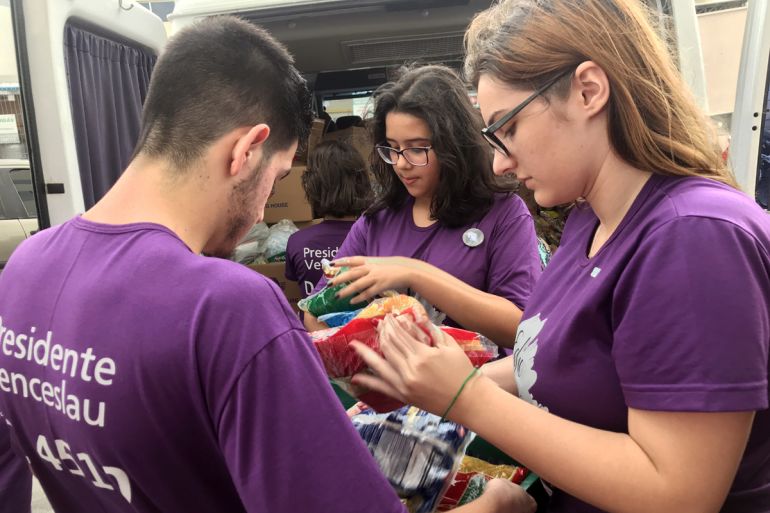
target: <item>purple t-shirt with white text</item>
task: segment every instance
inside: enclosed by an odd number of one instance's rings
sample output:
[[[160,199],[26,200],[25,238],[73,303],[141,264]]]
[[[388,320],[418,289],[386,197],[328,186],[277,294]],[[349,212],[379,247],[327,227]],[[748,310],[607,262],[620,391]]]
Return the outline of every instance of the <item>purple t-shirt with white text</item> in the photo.
[[[768,348],[770,344],[770,218],[747,196],[715,181],[699,178],[677,178],[652,175],[617,229],[595,256],[586,255],[599,220],[586,203],[572,210],[558,249],[531,296],[518,330],[514,354],[514,369],[520,397],[563,418],[608,431],[628,433],[627,408],[656,411],[693,412],[757,411],[751,435],[736,477],[722,512],[727,513],[766,513],[770,504],[770,415],[768,409]],[[556,489],[549,511],[577,513],[598,510]]]
[[[349,421],[329,385],[322,364],[307,335],[274,282],[237,263],[193,254],[173,232],[156,224],[103,225],[77,218],[29,238],[17,249],[0,278],[0,408],[57,513],[92,511],[159,513],[282,512],[403,512],[403,507]]]
[[[325,220],[320,223],[303,228],[290,236],[287,246],[286,253],[285,275],[287,279],[298,283],[302,297],[307,297],[313,290],[323,274],[321,263],[322,259],[333,260],[336,256],[339,248],[353,225],[354,221],[336,220]]]
[[[412,213],[414,200],[410,197],[400,209],[384,209],[372,216],[364,216],[356,221],[336,257],[351,256],[400,256],[420,259],[437,267],[479,290],[505,298],[523,309],[534,286],[541,273],[541,265],[533,220],[522,199],[515,195],[498,194],[489,212],[478,221],[458,228],[448,228],[438,221],[427,227],[418,227],[414,222]],[[463,242],[463,233],[474,228],[483,233],[483,242],[473,248]],[[317,289],[325,283],[323,277]],[[450,318],[448,324],[457,325]]]

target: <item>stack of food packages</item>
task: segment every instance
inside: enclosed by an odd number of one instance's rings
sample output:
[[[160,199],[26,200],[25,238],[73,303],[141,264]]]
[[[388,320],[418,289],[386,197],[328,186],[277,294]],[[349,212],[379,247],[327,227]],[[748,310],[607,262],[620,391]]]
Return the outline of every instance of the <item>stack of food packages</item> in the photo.
[[[452,509],[478,497],[490,479],[499,476],[520,484],[528,472],[519,466],[493,466],[465,455],[465,450],[475,435],[462,426],[379,393],[353,385],[350,380],[354,374],[368,371],[366,364],[349,344],[355,339],[382,355],[379,346],[379,327],[385,316],[393,316],[402,321],[407,320],[410,334],[425,344],[433,346],[443,332],[453,337],[463,349],[474,366],[480,366],[497,355],[496,346],[479,334],[456,328],[432,325],[424,307],[414,298],[396,293],[388,294],[368,304],[351,305],[348,299],[339,299],[336,295],[344,284],[326,288],[300,302],[300,308],[320,318],[333,319],[339,326],[311,333],[312,339],[330,378],[344,390],[361,401],[350,413],[352,421],[385,475],[412,513],[428,513]],[[345,270],[330,268],[327,264],[325,272],[329,278]]]

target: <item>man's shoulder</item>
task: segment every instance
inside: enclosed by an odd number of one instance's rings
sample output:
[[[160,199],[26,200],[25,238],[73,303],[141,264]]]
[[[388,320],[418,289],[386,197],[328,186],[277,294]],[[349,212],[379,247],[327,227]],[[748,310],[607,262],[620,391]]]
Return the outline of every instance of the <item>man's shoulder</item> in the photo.
[[[254,301],[267,302],[283,297],[281,290],[274,281],[248,266],[227,260],[209,257],[198,257],[196,263],[190,266],[190,271],[198,273],[202,281],[203,292],[217,300],[238,302],[240,304]]]

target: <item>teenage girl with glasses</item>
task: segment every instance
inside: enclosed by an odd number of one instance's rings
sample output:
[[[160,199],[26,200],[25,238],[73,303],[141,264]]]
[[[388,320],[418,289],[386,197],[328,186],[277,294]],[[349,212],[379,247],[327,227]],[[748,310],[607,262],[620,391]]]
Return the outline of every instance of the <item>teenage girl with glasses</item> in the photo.
[[[377,145],[373,161],[373,170],[382,188],[380,198],[353,227],[338,253],[338,264],[353,268],[337,277],[334,282],[353,282],[340,293],[358,302],[390,289],[406,290],[419,295],[447,315],[449,323],[480,332],[504,347],[512,347],[519,318],[541,269],[533,220],[523,201],[495,184],[492,172],[491,151],[480,135],[481,121],[478,112],[474,110],[462,81],[450,69],[440,66],[427,66],[407,71],[398,81],[383,86],[375,95],[373,137]],[[318,326],[306,317],[309,330]]]
[[[770,342],[770,219],[753,200],[739,191],[721,156],[711,122],[700,112],[639,0],[506,0],[477,16],[467,34],[466,72],[476,85],[487,138],[495,149],[494,172],[516,175],[544,207],[583,200],[571,213],[558,250],[529,299],[519,327],[513,357],[488,365],[478,374],[451,339],[434,349],[402,335],[380,337],[384,360],[358,343],[357,348],[376,374],[356,377],[354,381],[439,414],[451,406],[448,417],[467,426],[543,477],[554,489],[549,512],[700,512],[757,513],[770,511],[770,413],[768,409],[768,357]]]

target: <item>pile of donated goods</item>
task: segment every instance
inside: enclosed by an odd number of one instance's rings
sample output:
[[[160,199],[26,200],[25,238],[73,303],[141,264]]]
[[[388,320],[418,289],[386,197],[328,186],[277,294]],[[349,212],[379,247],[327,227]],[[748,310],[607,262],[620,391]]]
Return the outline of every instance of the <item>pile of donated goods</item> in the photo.
[[[348,298],[338,298],[337,294],[346,284],[326,287],[299,302],[299,308],[325,322],[330,328],[310,333],[313,343],[321,358],[329,378],[341,388],[360,402],[348,411],[352,422],[390,483],[412,513],[431,513],[435,511],[447,511],[478,498],[489,480],[500,477],[525,486],[535,477],[520,465],[493,465],[465,454],[475,434],[458,424],[376,392],[352,384],[351,379],[354,374],[370,371],[349,343],[357,340],[380,354],[379,335],[385,329],[407,330],[410,335],[426,345],[434,346],[443,332],[456,340],[474,366],[478,367],[497,356],[497,347],[487,339],[477,333],[433,323],[443,318],[429,305],[425,306],[416,298],[393,292],[387,293],[367,304],[351,304]],[[328,280],[347,269],[331,266],[325,261],[322,266]]]

